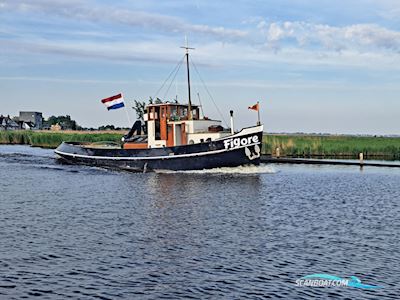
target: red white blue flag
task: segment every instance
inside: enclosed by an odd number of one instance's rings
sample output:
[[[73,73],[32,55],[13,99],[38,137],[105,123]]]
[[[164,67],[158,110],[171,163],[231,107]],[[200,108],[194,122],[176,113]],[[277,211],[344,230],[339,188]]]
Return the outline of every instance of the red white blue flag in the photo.
[[[125,106],[124,104],[124,100],[122,95],[120,92],[120,94],[107,98],[101,100],[102,103],[105,104],[108,110],[121,108]]]

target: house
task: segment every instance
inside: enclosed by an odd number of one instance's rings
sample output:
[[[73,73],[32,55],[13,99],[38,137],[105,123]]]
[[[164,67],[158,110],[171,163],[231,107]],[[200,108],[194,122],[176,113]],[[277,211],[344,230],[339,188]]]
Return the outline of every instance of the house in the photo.
[[[1,115],[0,118],[0,130],[16,130],[20,129],[20,128],[19,124],[10,118],[10,116],[4,117],[6,116]]]
[[[30,123],[34,125],[33,126],[31,129],[42,129],[43,125],[43,117],[41,112],[40,112],[20,111],[18,120],[24,122],[28,124]],[[21,129],[26,129],[24,128],[23,128]]]
[[[5,118],[2,114],[0,117],[0,130],[7,130],[7,126],[6,117]]]
[[[31,130],[35,128],[35,124],[34,124],[31,122],[18,121],[19,127],[20,129],[25,130]]]

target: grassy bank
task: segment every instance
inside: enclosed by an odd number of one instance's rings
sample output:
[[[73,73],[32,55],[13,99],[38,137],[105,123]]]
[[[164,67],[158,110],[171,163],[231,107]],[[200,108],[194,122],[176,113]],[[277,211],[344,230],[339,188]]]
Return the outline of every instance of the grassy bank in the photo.
[[[285,135],[271,135],[269,134],[264,136],[264,143],[263,150],[264,154],[269,154],[276,155],[276,148],[280,147],[280,155],[292,157],[315,157],[338,158],[357,158],[359,153],[363,152],[366,158],[375,158],[400,159],[400,138],[378,137],[337,136]],[[81,131],[64,131],[60,132],[42,131],[0,131],[0,144],[24,144],[41,147],[51,148],[55,148],[63,141],[99,142],[106,141],[119,143],[122,136],[125,132],[119,131],[97,131],[93,132]]]
[[[280,156],[301,157],[352,158],[358,158],[359,153],[364,153],[364,157],[372,159],[375,158],[400,159],[400,138],[378,137],[340,136],[327,136],[293,135],[265,135],[263,151],[267,154],[276,155],[276,148],[280,147]]]
[[[107,141],[119,143],[124,132],[108,132],[64,131],[60,132],[44,131],[23,131],[0,131],[0,144],[25,144],[38,147],[51,148],[55,148],[63,141],[95,142]]]

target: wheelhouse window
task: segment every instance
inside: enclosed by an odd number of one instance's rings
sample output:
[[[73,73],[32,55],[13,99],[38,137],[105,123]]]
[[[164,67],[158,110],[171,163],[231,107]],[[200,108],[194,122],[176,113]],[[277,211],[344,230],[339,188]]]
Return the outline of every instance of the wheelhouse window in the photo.
[[[170,110],[170,119],[173,120],[178,119],[178,113],[177,108],[176,106],[172,106]]]
[[[188,117],[188,111],[187,107],[180,107],[180,115],[179,113],[180,119],[187,119]]]

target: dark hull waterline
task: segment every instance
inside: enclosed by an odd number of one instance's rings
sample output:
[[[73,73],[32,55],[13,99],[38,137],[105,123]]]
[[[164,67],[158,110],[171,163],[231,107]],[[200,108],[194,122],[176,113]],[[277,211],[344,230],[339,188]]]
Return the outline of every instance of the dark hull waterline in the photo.
[[[198,170],[225,167],[235,167],[248,164],[259,165],[260,159],[262,140],[262,126],[255,126],[257,127],[245,128],[240,132],[225,138],[206,143],[161,148],[145,149],[122,149],[92,148],[79,143],[70,143],[64,142],[54,151],[63,162],[73,164],[81,164],[93,166],[121,169],[131,171],[139,172],[155,170]]]

